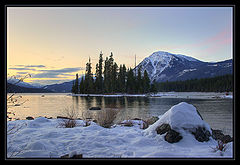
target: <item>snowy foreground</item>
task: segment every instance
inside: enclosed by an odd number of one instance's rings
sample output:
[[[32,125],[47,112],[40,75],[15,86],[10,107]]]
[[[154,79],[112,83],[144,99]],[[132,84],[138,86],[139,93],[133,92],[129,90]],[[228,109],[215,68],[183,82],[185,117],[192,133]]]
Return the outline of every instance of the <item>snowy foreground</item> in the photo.
[[[17,157],[24,158],[59,158],[64,155],[82,154],[82,158],[233,158],[233,143],[231,142],[226,145],[226,151],[223,152],[219,151],[214,152],[213,150],[217,145],[217,141],[210,137],[210,140],[206,142],[198,142],[191,133],[185,131],[180,127],[188,128],[192,128],[196,126],[203,126],[211,132],[209,125],[200,118],[193,105],[182,102],[174,106],[164,114],[159,116],[159,120],[152,124],[146,129],[141,129],[141,120],[131,120],[135,124],[131,127],[116,125],[111,128],[104,128],[93,122],[88,126],[86,127],[83,120],[77,120],[77,126],[73,128],[65,128],[58,126],[62,119],[49,119],[42,117],[37,118],[34,120],[26,120],[8,121],[8,131],[15,126],[16,132],[8,135],[7,147],[8,157],[13,158]],[[173,128],[178,130],[181,134],[183,138],[178,143],[169,143],[163,139],[165,134],[160,135],[156,133],[155,128],[162,123],[167,123]]]

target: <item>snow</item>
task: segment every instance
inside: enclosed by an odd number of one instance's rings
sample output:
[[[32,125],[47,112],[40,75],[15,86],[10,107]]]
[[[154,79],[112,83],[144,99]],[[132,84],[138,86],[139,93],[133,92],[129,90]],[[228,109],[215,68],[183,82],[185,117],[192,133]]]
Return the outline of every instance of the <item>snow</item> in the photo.
[[[189,61],[200,61],[196,59],[185,55],[177,54],[174,56],[178,56],[177,57],[185,59]]]
[[[178,77],[179,77],[188,72],[191,72],[196,70],[198,69],[185,69],[179,73]]]
[[[159,52],[154,52],[153,54],[148,57],[148,58],[152,64],[153,68],[154,67],[152,75],[155,75],[157,71],[158,74],[159,73],[163,72],[168,66],[169,68],[169,64],[172,59],[172,55],[171,57],[170,54],[168,52],[158,51]],[[160,61],[161,67],[158,66],[159,64]]]
[[[213,152],[213,148],[215,148],[218,142],[211,138],[208,142],[198,142],[192,134],[182,131],[181,133],[183,138],[180,142],[171,144],[164,140],[164,135],[154,134],[154,129],[159,123],[168,122],[173,127],[190,127],[198,125],[202,125],[207,126],[207,124],[199,118],[193,105],[185,103],[181,103],[174,106],[163,115],[159,116],[159,120],[144,130],[140,128],[143,121],[136,120],[132,120],[133,125],[132,127],[128,127],[121,125],[115,125],[111,128],[105,128],[98,125],[97,123],[91,122],[90,126],[84,127],[84,120],[77,120],[77,126],[73,128],[65,128],[58,126],[62,119],[47,119],[43,117],[36,118],[35,120],[24,120],[8,121],[8,129],[15,127],[20,128],[16,133],[7,135],[7,144],[8,156],[12,157],[31,158],[58,158],[69,153],[72,157],[75,154],[82,154],[84,158],[173,158],[223,158],[232,158],[233,156],[232,150],[233,146],[232,142],[227,144],[227,150],[221,155],[220,151]]]
[[[70,94],[67,96],[93,96],[108,97],[125,97],[123,96],[132,97],[144,97],[147,95],[143,94],[111,94],[107,95],[103,94]]]
[[[198,114],[196,108],[192,105],[185,102],[182,102],[178,104],[173,106],[165,113],[161,116],[159,116],[160,119],[144,131],[146,135],[147,134],[155,134],[155,129],[162,124],[168,124],[170,125],[172,129],[182,131],[183,128],[191,129],[196,128],[199,126],[201,127],[205,127],[211,134],[211,129],[209,125],[201,119],[201,118]]]

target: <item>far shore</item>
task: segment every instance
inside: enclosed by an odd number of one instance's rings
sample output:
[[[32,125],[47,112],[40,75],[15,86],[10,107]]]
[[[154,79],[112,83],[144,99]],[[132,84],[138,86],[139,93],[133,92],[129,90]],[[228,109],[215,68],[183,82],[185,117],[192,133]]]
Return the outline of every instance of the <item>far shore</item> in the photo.
[[[215,92],[159,92],[155,94],[123,94],[119,93],[115,94],[67,94],[70,96],[92,96],[111,97],[148,97],[169,98],[176,98],[193,99],[233,99],[233,93],[231,92],[223,92],[219,93]]]

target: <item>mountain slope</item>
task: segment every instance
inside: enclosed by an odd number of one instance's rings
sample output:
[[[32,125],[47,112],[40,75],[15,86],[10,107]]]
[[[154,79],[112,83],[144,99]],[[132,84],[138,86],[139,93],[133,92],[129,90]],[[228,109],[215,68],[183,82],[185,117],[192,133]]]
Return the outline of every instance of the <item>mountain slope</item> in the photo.
[[[27,83],[19,80],[20,79],[8,79],[7,81],[8,83],[16,85],[17,83],[17,86],[29,88],[40,88],[43,86],[41,85],[36,83],[34,84]]]
[[[142,74],[143,74],[145,69],[148,72],[151,83],[154,79],[156,82],[173,81],[184,80],[196,78],[205,78],[223,75],[226,74],[232,74],[232,60],[227,60],[225,61],[212,63],[200,61],[200,60],[187,56],[178,54],[174,54],[167,52],[162,51],[158,51],[147,57],[140,63],[136,67],[134,70],[136,72],[141,65],[142,70]]]
[[[63,93],[67,93],[71,92],[73,84],[73,81],[76,81],[74,80],[71,81],[58,84],[47,85],[43,87],[43,89],[50,90],[54,92]],[[81,81],[79,78],[79,82]]]
[[[29,88],[16,85],[9,83],[7,83],[7,93],[48,93],[52,92],[52,91],[44,89],[38,88]]]

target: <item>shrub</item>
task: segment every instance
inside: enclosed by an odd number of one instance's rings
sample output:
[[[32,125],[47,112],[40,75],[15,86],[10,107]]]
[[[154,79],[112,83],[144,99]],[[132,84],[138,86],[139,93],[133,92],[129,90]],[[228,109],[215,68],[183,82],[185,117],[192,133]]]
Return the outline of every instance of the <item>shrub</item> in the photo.
[[[110,128],[112,126],[113,122],[115,119],[119,111],[120,110],[112,109],[104,109],[106,110],[102,110],[96,115],[95,119],[96,118],[98,124],[103,127],[106,128]]]
[[[216,147],[211,149],[213,149],[213,153],[214,152],[220,151],[220,155],[223,156],[223,152],[225,152],[227,147],[225,146],[227,145],[220,140],[218,140],[217,143]]]
[[[77,125],[76,118],[77,120],[78,114],[77,110],[73,107],[68,107],[70,108],[65,108],[63,112],[63,114],[65,117],[66,118],[62,118],[59,124],[60,127],[71,128],[76,127]]]

